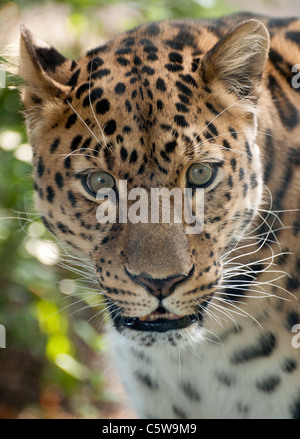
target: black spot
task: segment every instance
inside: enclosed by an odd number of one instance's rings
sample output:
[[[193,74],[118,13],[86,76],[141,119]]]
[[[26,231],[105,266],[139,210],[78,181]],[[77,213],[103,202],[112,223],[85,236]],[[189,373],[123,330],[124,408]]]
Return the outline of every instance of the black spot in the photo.
[[[119,95],[124,93],[126,91],[126,87],[124,83],[119,83],[115,86],[115,90],[116,94],[120,94]]]
[[[232,161],[231,162],[230,161],[231,167],[234,173],[236,170],[236,159],[234,158],[230,160]]]
[[[48,71],[54,72],[58,66],[59,66],[65,62],[66,58],[53,48],[52,47],[50,48],[36,48],[35,51],[37,57],[43,69],[43,70]]]
[[[74,207],[75,207],[77,203],[76,197],[75,196],[71,190],[69,190],[68,193],[68,198],[73,208]]]
[[[122,146],[120,152],[121,159],[124,161],[126,160],[128,156],[128,152],[127,152],[126,148],[123,147],[125,146]]]
[[[87,54],[87,55],[91,57],[97,55],[99,53],[105,53],[108,49],[108,45],[106,44],[103,45],[88,51]]]
[[[92,137],[88,137],[84,142],[81,147],[81,149],[85,149],[88,148],[92,140]]]
[[[291,103],[279,84],[273,75],[269,75],[268,82],[268,86],[273,96],[273,101],[282,122],[284,126],[288,129],[293,129],[298,123],[298,112],[295,106]]]
[[[56,138],[52,143],[50,147],[50,153],[53,154],[56,150],[60,142],[60,139],[58,138]]]
[[[44,163],[42,157],[39,157],[39,159],[37,167],[37,172],[39,177],[42,177],[44,173],[45,168]]]
[[[124,45],[126,45],[128,47],[132,46],[136,44],[135,42],[135,38],[133,37],[126,37],[126,39],[125,37],[123,41],[122,41]]]
[[[180,385],[180,386],[186,397],[191,400],[196,402],[200,402],[201,399],[199,394],[194,385],[193,385],[188,382],[185,382]]]
[[[139,66],[142,65],[142,61],[140,57],[139,56],[135,56],[134,59],[134,64],[135,66]]]
[[[151,90],[149,89],[147,89],[147,94],[150,99],[153,100],[153,94]]]
[[[158,60],[158,56],[154,53],[149,53],[147,56],[147,60],[151,61],[155,61]]]
[[[247,197],[246,196],[248,192],[248,185],[246,182],[243,186],[243,197]]]
[[[294,18],[271,18],[268,22],[268,27],[274,28],[279,27],[277,28],[286,27],[291,23],[298,19],[293,17]]]
[[[250,177],[250,185],[252,189],[253,189],[258,186],[257,177],[256,179],[256,174],[254,173],[252,173]]]
[[[184,104],[180,103],[176,103],[175,105],[178,112],[186,113],[190,111],[189,110]]]
[[[181,82],[177,80],[175,84],[179,91],[184,94],[188,96],[192,96],[192,92],[191,89]]]
[[[137,160],[137,151],[135,150],[133,150],[130,156],[129,161],[131,163],[135,163]]]
[[[256,385],[257,389],[261,391],[266,393],[270,393],[274,391],[280,383],[280,379],[278,376],[274,375],[257,382]]]
[[[186,75],[181,74],[179,75],[182,80],[186,83],[191,85],[196,88],[198,88],[198,86],[196,82],[193,77],[189,74],[184,74]]]
[[[67,85],[73,88],[77,85],[78,80],[81,69],[78,69],[72,76],[68,82]]]
[[[160,30],[159,26],[155,23],[152,23],[146,27],[145,32],[147,35],[153,37],[153,36],[157,36],[159,34]]]
[[[117,55],[123,55],[132,53],[132,49],[129,47],[124,47],[126,48],[121,48],[116,50],[115,53]]]
[[[65,158],[64,163],[64,167],[68,169],[72,168],[71,167],[71,160],[70,156],[69,156]]]
[[[93,80],[94,79],[100,79],[104,77],[109,75],[112,72],[108,69],[102,69],[98,71],[92,74],[91,74],[90,78]]]
[[[114,134],[114,133],[116,129],[116,124],[115,120],[112,120],[108,121],[106,125],[104,127],[104,132],[106,135],[110,135]]]
[[[74,60],[72,60],[71,64],[70,71],[73,71],[76,66],[77,66],[77,62]]]
[[[239,401],[237,404],[237,410],[244,415],[247,415],[249,412],[249,406],[248,406],[242,402]]]
[[[206,125],[208,129],[212,132],[214,136],[218,136],[218,131],[214,124],[211,122],[206,122]]]
[[[179,93],[178,96],[178,97],[181,101],[182,102],[185,104],[186,104],[190,105],[190,101],[188,97]]]
[[[78,135],[74,137],[71,143],[71,146],[70,147],[72,151],[75,151],[79,146],[82,140],[82,136],[80,135]]]
[[[138,175],[140,175],[144,173],[145,168],[144,164],[142,164],[139,169],[138,171]]]
[[[117,135],[116,140],[118,144],[125,142],[124,141],[124,140],[123,136],[119,135]]]
[[[224,148],[228,149],[226,150],[231,150],[231,146],[229,142],[225,139],[223,139],[223,144]]]
[[[164,80],[162,78],[158,78],[156,84],[156,88],[161,91],[163,92],[166,91],[166,86]]]
[[[165,68],[169,71],[171,72],[175,72],[182,71],[183,70],[183,66],[179,64],[165,64]]]
[[[231,187],[232,189],[233,185],[233,180],[231,174],[228,178],[228,183],[229,187]]]
[[[213,114],[218,115],[219,115],[219,113],[211,103],[207,102],[206,101],[206,106]]]
[[[175,123],[179,126],[182,127],[188,127],[189,125],[186,120],[184,116],[180,115],[175,115],[174,118]]]
[[[161,100],[157,100],[156,106],[157,104],[157,108],[160,112],[163,108],[163,102]]]
[[[291,331],[294,325],[299,324],[300,324],[300,315],[295,311],[290,311],[288,314],[286,324],[286,329],[287,327],[288,331]]]
[[[195,44],[194,37],[191,33],[185,30],[181,29],[175,37],[171,40],[165,40],[164,43],[165,44],[170,47],[174,50],[178,50],[181,51],[187,46],[194,48],[195,48]]]
[[[207,130],[203,133],[204,137],[208,140],[211,140],[213,137],[211,133]]]
[[[132,107],[130,102],[131,101],[127,100],[125,102],[126,109],[129,114],[132,110]]]
[[[151,41],[150,44],[145,46],[143,49],[144,52],[149,53],[158,52],[158,51],[157,47],[151,44]]]
[[[287,358],[282,366],[282,370],[287,373],[290,373],[294,371],[297,367],[297,362],[292,358]]]
[[[252,153],[249,142],[247,140],[245,143],[245,146],[247,157],[250,163],[252,160]]]
[[[170,158],[168,157],[164,151],[160,151],[160,154],[163,159],[168,162],[170,162]]]
[[[56,172],[55,176],[55,180],[58,187],[59,188],[61,189],[62,188],[64,184],[64,180],[62,174],[60,172]]]
[[[142,384],[143,384],[147,387],[152,390],[157,390],[158,388],[158,384],[148,375],[141,372],[136,372],[136,376]]]
[[[142,73],[147,73],[149,75],[153,75],[155,72],[156,71],[152,68],[148,66],[143,66],[142,71]]]
[[[102,99],[102,100],[97,102],[95,109],[96,109],[97,114],[102,114],[102,115],[108,112],[110,108],[110,104],[108,100],[106,99]]]
[[[182,64],[183,62],[183,58],[181,54],[177,52],[173,52],[169,53],[169,59],[171,63],[177,63]]]
[[[31,98],[34,103],[37,104],[42,104],[43,100],[42,102],[42,99],[37,96],[33,94],[32,94]]]
[[[186,419],[187,417],[183,410],[182,409],[177,407],[178,406],[173,406],[172,408],[174,413],[176,416],[177,417],[181,419]]]
[[[228,387],[230,387],[236,383],[236,380],[234,376],[231,376],[223,372],[219,372],[215,374],[219,382],[224,385]]]
[[[89,87],[93,85],[92,84],[86,83],[85,83],[78,87],[78,88],[76,92],[76,98],[79,99],[80,99],[80,98],[85,91],[89,90]]]
[[[132,128],[128,126],[124,126],[122,130],[123,133],[125,134],[129,134],[132,130]]]
[[[300,419],[300,392],[298,392],[298,396],[297,397],[293,402],[292,406],[291,407],[291,412],[293,419]]]
[[[230,133],[234,139],[237,139],[237,132],[231,127],[230,126],[229,131]]]
[[[55,194],[55,192],[51,186],[47,186],[47,200],[51,203],[53,202]]]
[[[65,126],[66,129],[68,129],[72,126],[74,125],[77,120],[77,116],[74,112],[71,116],[70,115]]]
[[[103,93],[103,89],[101,88],[95,88],[89,93],[90,94],[86,96],[83,101],[83,105],[84,107],[88,106],[93,103],[96,99],[100,99]]]
[[[170,142],[169,142],[165,144],[165,150],[167,154],[172,153],[175,149],[177,145],[177,141],[175,140]]]
[[[298,45],[300,45],[300,32],[298,31],[287,31],[285,35],[286,37],[286,38],[295,43]]]
[[[233,355],[231,359],[231,363],[235,365],[246,363],[246,362],[256,360],[262,357],[269,357],[274,350],[276,346],[276,337],[271,333],[266,332],[261,335],[257,340],[255,345],[249,346],[242,349],[238,351]]]
[[[243,180],[245,173],[244,169],[241,167],[239,170],[239,179],[240,181]]]
[[[60,222],[57,222],[56,226],[57,226],[60,231],[65,234],[70,234],[74,235],[74,232],[71,230],[70,230],[68,226]]]
[[[95,57],[88,63],[87,68],[88,73],[91,73],[95,71],[99,67],[103,65],[104,61],[99,57]]]
[[[213,223],[221,221],[222,217],[218,216],[217,216],[213,218],[208,222]]]
[[[299,279],[298,279],[294,277],[289,277],[286,282],[287,288],[288,291],[292,291],[298,289],[300,283]]]

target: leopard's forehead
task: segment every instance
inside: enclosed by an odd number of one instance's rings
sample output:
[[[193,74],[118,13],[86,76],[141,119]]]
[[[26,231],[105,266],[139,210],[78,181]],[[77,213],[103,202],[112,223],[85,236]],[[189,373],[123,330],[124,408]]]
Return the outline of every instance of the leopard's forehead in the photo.
[[[107,44],[89,51],[86,55],[70,65],[70,76],[67,85],[71,87],[67,101],[70,105],[68,117],[64,127],[75,133],[80,119],[97,136],[102,146],[107,146],[113,155],[118,155],[121,161],[138,162],[137,175],[144,174],[148,170],[150,175],[154,174],[145,164],[152,162],[159,174],[166,175],[171,169],[176,172],[191,160],[197,160],[197,152],[206,154],[205,148],[199,148],[201,141],[216,136],[218,132],[211,121],[224,110],[222,104],[217,105],[210,89],[203,82],[199,73],[199,65],[204,54],[218,39],[212,30],[202,28],[193,21],[175,21],[147,24],[119,36]],[[106,156],[106,162],[112,171],[112,160]],[[210,130],[203,130],[209,125]],[[204,137],[199,136],[202,131]],[[138,155],[142,160],[137,160]]]
[[[186,24],[163,22],[159,24],[145,25],[118,37],[110,43],[90,51],[76,63],[71,64],[70,78],[68,82],[74,92],[76,98],[81,100],[83,109],[96,101],[95,110],[98,119],[114,110],[117,115],[125,121],[131,119],[135,125],[131,129],[139,131],[149,131],[157,122],[158,116],[169,116],[169,124],[164,125],[185,128],[198,121],[189,119],[189,114],[194,105],[195,93],[199,98],[200,80],[198,67],[203,51],[200,47],[200,30]],[[113,134],[116,128],[112,121],[104,130],[108,135]],[[213,44],[214,40],[209,43]]]

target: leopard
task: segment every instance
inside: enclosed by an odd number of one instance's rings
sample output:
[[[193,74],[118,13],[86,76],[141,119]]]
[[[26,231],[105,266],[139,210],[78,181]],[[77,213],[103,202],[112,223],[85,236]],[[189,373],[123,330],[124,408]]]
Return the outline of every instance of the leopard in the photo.
[[[97,281],[99,298],[104,301],[109,321],[107,330],[115,365],[127,392],[130,405],[140,419],[300,419],[300,307],[299,303],[300,289],[300,102],[299,98],[300,18],[280,18],[241,12],[215,19],[173,19],[144,23],[87,52],[77,60],[67,58],[50,45],[40,40],[25,27],[21,28],[18,74],[23,80],[21,95],[29,141],[32,146],[36,208],[48,230],[80,260],[88,260],[91,268],[90,278]],[[153,189],[189,190],[193,223],[185,217],[179,223],[173,214],[165,222],[160,214],[157,221],[146,220],[134,191],[128,198],[124,213],[135,210],[135,221],[129,221],[119,210],[122,182],[126,182],[126,192],[142,188],[149,196]],[[197,194],[201,194],[204,205],[201,232],[194,233]],[[102,206],[106,221],[96,220]],[[117,213],[114,218],[108,215],[113,207]],[[174,198],[170,196],[170,209],[175,206]]]

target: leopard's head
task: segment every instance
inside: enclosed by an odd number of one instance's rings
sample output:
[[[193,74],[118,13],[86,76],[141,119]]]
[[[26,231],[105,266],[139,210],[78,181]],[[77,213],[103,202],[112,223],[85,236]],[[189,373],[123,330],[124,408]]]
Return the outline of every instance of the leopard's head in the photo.
[[[85,255],[92,265],[116,329],[127,338],[148,346],[162,342],[177,344],[199,335],[207,317],[221,305],[224,257],[241,238],[255,217],[262,197],[262,172],[259,151],[256,141],[256,105],[260,95],[261,82],[269,45],[268,35],[264,25],[255,20],[248,20],[220,36],[194,22],[166,22],[147,24],[120,36],[105,45],[92,50],[77,61],[67,59],[53,48],[33,37],[28,30],[22,29],[19,73],[25,80],[22,97],[30,141],[33,149],[34,172],[37,207],[50,231],[72,248],[77,256]],[[160,198],[153,209],[155,190],[164,189],[168,195],[173,188],[179,188],[180,198],[170,197],[170,217],[159,214],[167,199]],[[198,216],[204,202],[204,216]],[[171,213],[176,204],[176,214]]]

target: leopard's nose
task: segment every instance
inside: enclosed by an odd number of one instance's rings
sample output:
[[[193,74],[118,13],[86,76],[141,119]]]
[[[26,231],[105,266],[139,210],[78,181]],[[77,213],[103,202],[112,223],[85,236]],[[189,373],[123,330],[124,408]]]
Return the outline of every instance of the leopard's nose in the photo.
[[[127,270],[126,270],[130,277],[137,283],[147,288],[148,291],[153,295],[162,299],[172,293],[177,285],[187,279],[191,275],[192,270],[187,274],[180,274],[172,276],[165,278],[153,278],[149,275],[145,274],[140,274],[138,275],[132,274]]]

